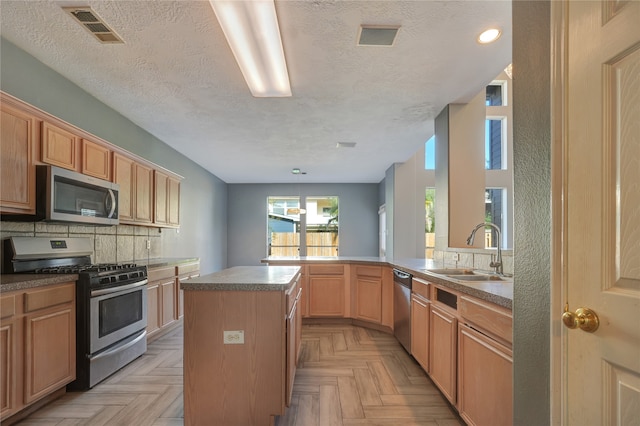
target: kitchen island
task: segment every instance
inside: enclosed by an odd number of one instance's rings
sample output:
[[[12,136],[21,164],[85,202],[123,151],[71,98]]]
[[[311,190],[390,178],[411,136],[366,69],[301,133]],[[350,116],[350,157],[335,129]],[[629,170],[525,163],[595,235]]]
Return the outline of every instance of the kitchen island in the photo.
[[[300,268],[296,266],[246,266],[231,268],[180,283],[184,293],[184,425],[253,425],[260,426],[274,424],[276,416],[283,414],[289,399],[299,351],[301,318],[296,308],[301,289],[299,285]]]

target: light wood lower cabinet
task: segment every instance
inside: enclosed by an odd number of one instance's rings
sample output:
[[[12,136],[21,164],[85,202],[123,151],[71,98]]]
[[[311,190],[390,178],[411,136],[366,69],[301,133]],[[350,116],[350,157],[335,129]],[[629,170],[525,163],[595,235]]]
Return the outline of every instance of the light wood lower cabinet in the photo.
[[[2,311],[0,323],[0,337],[2,345],[0,352],[0,372],[2,373],[0,393],[0,417],[4,420],[76,379],[76,370],[75,289],[75,281],[36,289],[20,290],[3,294],[0,299]]]
[[[430,306],[430,301],[417,294],[413,294],[411,301],[411,354],[427,373],[429,371],[429,328]]]
[[[360,319],[378,324],[382,323],[382,267],[378,266],[367,266],[355,265],[355,270],[353,287],[355,295],[354,300],[354,317]]]
[[[178,281],[176,298],[177,296],[177,319],[184,317],[184,291],[180,287],[180,282],[192,279],[200,276],[200,265],[198,261],[193,263],[181,264],[177,266],[177,281]]]
[[[430,325],[429,342],[429,373],[431,378],[449,401],[455,405],[456,401],[457,337],[457,318],[451,313],[441,308],[434,303],[430,304],[430,316],[429,321]]]
[[[285,291],[186,290],[185,294],[184,349],[184,426],[201,425],[265,425],[274,424],[274,416],[284,414],[292,388],[291,384],[295,375],[295,365],[300,319],[296,303],[296,293],[292,289],[288,299]],[[240,344],[229,344],[223,340],[224,331],[242,330],[244,342]],[[300,284],[291,283],[291,288]]]
[[[309,288],[309,317],[347,317],[345,308],[347,304],[345,294],[349,290],[346,288],[345,275],[345,265],[339,264],[327,264],[323,265],[309,265],[308,290]]]
[[[511,425],[513,421],[512,398],[513,385],[512,380],[512,350],[465,324],[459,324],[458,341],[458,409],[461,416],[469,425],[506,426]]]
[[[149,268],[148,272],[147,301],[147,335],[148,341],[156,339],[172,328],[184,314],[184,294],[180,287],[180,281],[184,281],[199,276],[199,262],[193,262],[191,263],[167,266],[155,268]]]

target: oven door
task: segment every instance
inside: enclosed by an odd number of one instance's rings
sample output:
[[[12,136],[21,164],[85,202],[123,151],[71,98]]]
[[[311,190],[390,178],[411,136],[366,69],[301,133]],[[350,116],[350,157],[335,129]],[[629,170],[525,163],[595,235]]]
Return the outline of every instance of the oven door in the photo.
[[[122,340],[135,333],[146,328],[147,324],[147,279],[138,282],[111,288],[95,290],[91,291],[90,306],[90,353],[94,354],[107,347]]]

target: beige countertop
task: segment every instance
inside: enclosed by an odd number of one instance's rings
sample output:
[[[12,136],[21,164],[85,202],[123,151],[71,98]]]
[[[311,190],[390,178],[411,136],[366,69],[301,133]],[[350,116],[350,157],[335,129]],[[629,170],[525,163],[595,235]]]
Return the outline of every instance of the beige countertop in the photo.
[[[78,278],[78,274],[2,274],[0,277],[0,292],[3,293],[11,291],[28,289],[70,282],[75,282]]]
[[[294,281],[300,271],[300,266],[237,266],[189,280],[181,282],[180,287],[184,290],[225,291],[286,291]]]
[[[308,256],[304,257],[280,257],[270,256],[261,261],[272,265],[287,264],[342,263],[371,264],[375,265],[390,266],[412,274],[416,278],[420,278],[428,281],[457,291],[512,310],[513,294],[513,277],[502,277],[500,281],[464,281],[453,279],[444,275],[430,272],[430,270],[454,267],[452,266],[426,259],[388,259],[381,257],[359,257],[355,256],[321,257]],[[490,275],[492,271],[483,271]]]

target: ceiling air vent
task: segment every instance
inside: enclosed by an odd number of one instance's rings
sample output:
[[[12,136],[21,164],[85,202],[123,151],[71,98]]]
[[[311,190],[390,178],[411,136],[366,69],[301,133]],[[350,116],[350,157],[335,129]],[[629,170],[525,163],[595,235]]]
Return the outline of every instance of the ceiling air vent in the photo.
[[[395,38],[399,29],[399,26],[383,26],[361,25],[358,40],[358,46],[391,46],[394,44]]]
[[[77,22],[88,31],[102,43],[109,44],[123,44],[124,42],[90,7],[63,7],[64,10]]]

